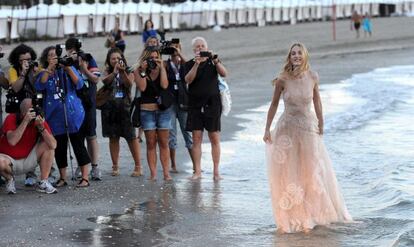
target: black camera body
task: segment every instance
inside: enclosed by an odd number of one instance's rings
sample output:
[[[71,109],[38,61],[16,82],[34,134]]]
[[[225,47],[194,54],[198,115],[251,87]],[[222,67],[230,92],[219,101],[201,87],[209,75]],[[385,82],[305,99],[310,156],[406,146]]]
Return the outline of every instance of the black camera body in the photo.
[[[32,103],[34,111],[36,115],[36,117],[39,116],[44,116],[42,108],[43,100],[43,94],[41,93],[37,93],[33,96],[32,101]]]
[[[58,57],[58,63],[64,66],[71,66],[75,64],[75,62],[72,58],[67,56],[61,57],[64,49],[65,49],[65,45],[63,44],[57,44],[55,47],[56,54]]]
[[[77,53],[78,57],[79,57],[83,58],[81,59],[88,62],[92,60],[93,57],[92,56],[90,53],[85,53],[84,51],[80,50]]]
[[[173,47],[170,46],[173,44],[179,44],[180,40],[177,38],[173,38],[170,40],[161,40],[160,53],[162,55],[172,55],[177,50]]]
[[[35,61],[31,60],[30,62],[29,60],[29,69],[33,69],[34,67],[38,67],[39,65],[37,61]]]
[[[148,70],[152,70],[156,68],[157,66],[157,64],[154,59],[150,58],[146,59],[146,60],[148,67],[147,66]]]
[[[199,56],[202,57],[206,57],[210,59],[215,59],[219,56],[217,54],[213,54],[209,51],[200,51]]]

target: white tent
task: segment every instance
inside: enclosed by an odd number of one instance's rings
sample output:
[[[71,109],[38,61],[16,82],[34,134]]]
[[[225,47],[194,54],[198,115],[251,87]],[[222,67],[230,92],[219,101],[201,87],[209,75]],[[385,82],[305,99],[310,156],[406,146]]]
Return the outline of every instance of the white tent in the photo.
[[[283,2],[282,0],[282,22],[289,22],[290,20],[290,6],[287,2]]]
[[[247,24],[247,16],[248,12],[247,9],[246,2],[242,1],[238,1],[236,8],[237,14],[237,23],[238,25],[242,25]]]
[[[11,9],[0,9],[0,39],[4,39],[8,38],[15,39],[19,38],[18,29],[19,18],[21,10],[17,9],[13,9],[9,8]],[[11,22],[11,26],[10,31],[8,25],[9,21]]]
[[[40,3],[39,5],[35,5],[28,9],[22,9],[20,12],[19,23],[18,28],[20,36],[28,34],[33,31],[38,36],[61,37],[61,29],[60,12],[61,8],[58,4],[47,5]]]
[[[227,10],[229,18],[228,20],[228,24],[231,25],[236,25],[237,23],[237,14],[236,1],[232,1],[231,5],[229,6]]]
[[[162,25],[163,29],[168,30],[172,28],[172,23],[171,19],[172,15],[172,10],[169,6],[165,5],[162,5],[161,8],[161,13]]]

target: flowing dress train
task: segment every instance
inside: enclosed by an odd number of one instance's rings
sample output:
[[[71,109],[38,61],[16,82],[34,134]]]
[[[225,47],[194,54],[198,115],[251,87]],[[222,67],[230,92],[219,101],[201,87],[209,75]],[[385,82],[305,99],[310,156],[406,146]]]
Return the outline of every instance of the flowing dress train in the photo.
[[[278,230],[289,233],[311,229],[318,225],[324,225],[334,222],[341,222],[352,221],[352,218],[348,212],[338,186],[336,176],[322,138],[318,130],[318,121],[313,110],[313,89],[316,82],[310,72],[306,72],[300,79],[286,79],[282,96],[285,108],[275,127],[271,132],[272,143],[266,144],[266,155],[273,211]]]

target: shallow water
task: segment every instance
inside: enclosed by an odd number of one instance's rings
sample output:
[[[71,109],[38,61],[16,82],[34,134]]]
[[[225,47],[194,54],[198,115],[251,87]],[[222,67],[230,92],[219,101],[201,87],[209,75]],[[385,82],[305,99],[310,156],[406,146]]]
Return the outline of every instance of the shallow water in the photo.
[[[96,229],[85,229],[73,234],[71,238],[79,243],[99,246],[278,246],[414,246],[414,124],[414,66],[402,66],[375,70],[369,73],[355,75],[351,78],[339,84],[329,85],[321,85],[326,126],[324,139],[335,169],[348,209],[357,222],[350,224],[336,224],[324,227],[318,227],[309,234],[298,233],[281,235],[274,232],[276,227],[271,211],[262,137],[268,105],[247,111],[238,117],[249,120],[240,124],[244,129],[236,134],[235,141],[222,143],[222,174],[225,179],[216,184],[212,180],[212,171],[209,145],[203,145],[203,161],[204,177],[199,183],[182,179],[161,186],[161,192],[151,200],[140,204],[133,205],[120,214],[88,219],[98,224]]]

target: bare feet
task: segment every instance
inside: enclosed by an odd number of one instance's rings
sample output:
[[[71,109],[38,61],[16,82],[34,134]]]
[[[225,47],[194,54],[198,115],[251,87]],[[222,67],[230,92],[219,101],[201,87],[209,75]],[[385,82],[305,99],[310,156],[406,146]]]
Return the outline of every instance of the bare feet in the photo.
[[[172,167],[170,171],[172,173],[179,173],[177,169],[175,168],[177,167]]]
[[[152,176],[147,179],[147,180],[152,181],[156,181],[156,176]]]
[[[189,178],[192,180],[197,180],[201,179],[201,174],[193,174],[192,177]]]
[[[220,175],[214,175],[213,178],[214,181],[219,181],[223,179]]]
[[[131,173],[131,177],[137,177],[142,176],[142,174],[141,167],[135,167],[135,168],[132,174]]]
[[[173,180],[171,176],[169,175],[165,176],[164,175],[164,180],[167,181],[172,181]]]

